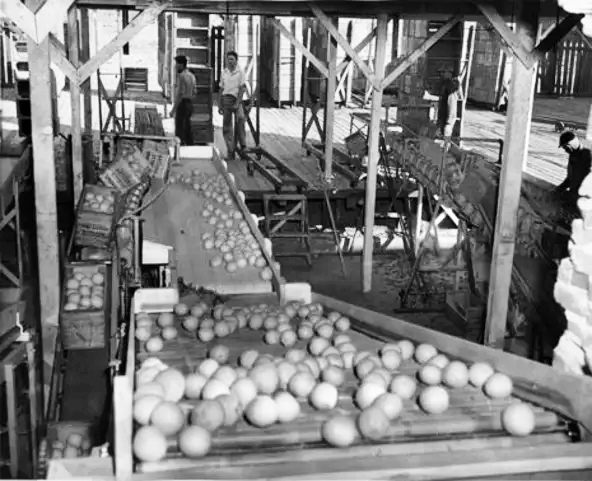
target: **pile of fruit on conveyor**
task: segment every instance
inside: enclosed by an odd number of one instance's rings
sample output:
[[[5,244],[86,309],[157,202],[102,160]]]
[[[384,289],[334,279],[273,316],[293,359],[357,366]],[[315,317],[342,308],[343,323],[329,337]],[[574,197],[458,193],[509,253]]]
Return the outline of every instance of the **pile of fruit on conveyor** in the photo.
[[[469,365],[447,357],[428,344],[415,345],[408,340],[384,343],[366,336],[351,327],[357,324],[338,312],[325,310],[321,304],[289,303],[282,307],[261,304],[239,307],[221,304],[214,307],[201,302],[191,306],[181,303],[171,312],[156,314],[139,313],[135,315],[136,359],[137,366],[133,410],[135,425],[133,448],[139,473],[203,466],[216,455],[259,453],[284,453],[290,462],[290,451],[310,447],[333,449],[365,444],[407,443],[455,438],[478,446],[465,449],[487,449],[483,443],[491,443],[489,447],[529,446],[543,442],[568,442],[567,423],[556,414],[514,398],[512,379],[482,361]]]

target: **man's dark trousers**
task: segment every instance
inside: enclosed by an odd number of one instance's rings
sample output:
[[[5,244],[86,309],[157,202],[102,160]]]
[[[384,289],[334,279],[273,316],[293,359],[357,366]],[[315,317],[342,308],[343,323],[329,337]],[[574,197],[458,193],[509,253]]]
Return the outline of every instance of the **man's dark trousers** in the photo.
[[[182,145],[189,146],[193,145],[193,138],[191,124],[191,117],[193,113],[193,105],[191,99],[183,99],[178,106],[175,115],[175,134],[180,140]]]

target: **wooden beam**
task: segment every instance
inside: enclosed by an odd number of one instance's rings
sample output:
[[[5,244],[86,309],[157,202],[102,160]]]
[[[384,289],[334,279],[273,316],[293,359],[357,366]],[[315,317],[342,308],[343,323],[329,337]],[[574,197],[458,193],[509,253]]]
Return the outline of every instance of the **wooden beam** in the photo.
[[[56,342],[58,333],[58,322],[60,302],[60,276],[55,167],[52,119],[52,100],[50,74],[50,44],[48,36],[38,45],[31,38],[28,43],[28,49],[30,76],[31,105],[35,105],[35,115],[31,117],[32,129],[32,145],[36,216],[40,312],[40,330],[42,338],[43,375],[46,405],[49,398],[47,394],[51,385],[51,377],[54,363]]]
[[[35,13],[37,28],[37,41],[40,42],[47,36],[56,25],[62,26],[64,17],[65,17],[70,7],[76,0],[46,0]]]
[[[379,138],[381,123],[382,101],[383,93],[381,88],[373,90],[370,123],[368,138],[368,159],[365,204],[365,219],[362,276],[362,282],[363,292],[370,292],[372,285],[373,257],[374,236],[373,232],[375,212],[377,177],[377,170],[379,158]],[[378,85],[381,86],[385,74],[386,47],[388,28],[388,14],[379,14],[377,25],[377,42],[375,60],[375,77]]]
[[[81,89],[80,84],[77,80],[70,83],[71,113],[72,159],[74,207],[78,204],[83,187],[83,153],[82,148],[81,107]],[[68,23],[69,57],[71,62],[78,68],[80,52],[79,43],[78,12],[76,6],[72,6],[68,12]]]
[[[374,28],[354,49],[358,54],[362,52],[372,41],[376,35],[376,28]],[[352,61],[351,57],[347,56],[337,67],[337,72],[338,74],[348,66]]]
[[[427,39],[402,60],[400,64],[396,66],[394,70],[385,78],[382,84],[383,89],[390,85],[416,62],[420,58],[452,29],[458,22],[462,20],[462,17],[457,15],[449,19],[440,29]]]
[[[11,21],[31,39],[35,42],[37,42],[37,27],[35,15],[28,7],[19,0],[3,0],[0,3],[0,12],[4,13]]]
[[[530,68],[536,60],[534,55],[532,53],[532,48],[529,49],[523,42],[521,38],[516,34],[507,26],[506,22],[498,12],[494,6],[489,4],[477,4],[479,9],[491,24],[504,42],[505,42],[512,53],[526,68]]]
[[[592,41],[589,37],[584,34],[581,28],[581,26],[578,26],[576,29],[577,32],[580,36],[584,42],[587,47],[592,50]]]
[[[325,165],[325,178],[326,182],[330,183],[332,174],[333,154],[335,99],[337,76],[336,68],[337,66],[337,56],[338,50],[336,41],[328,34],[327,52],[328,58],[328,73],[326,86],[325,117],[324,124],[325,136],[324,143]],[[332,19],[332,24],[336,24],[338,19]]]
[[[295,37],[278,19],[274,18],[269,18],[272,24],[279,32],[285,36],[296,49],[309,60],[322,75],[327,78],[329,74],[328,69],[325,63],[321,61],[297,39]]]
[[[90,60],[90,33],[89,10],[88,8],[80,8],[80,27],[81,47],[79,60],[79,64]],[[92,98],[91,83],[90,78],[82,83],[83,102],[84,122],[84,126],[85,132],[90,133],[93,131],[92,114],[93,110],[92,105]]]
[[[570,14],[565,18],[546,35],[539,42],[535,49],[536,54],[542,57],[550,50],[556,46],[571,30],[579,24],[584,15]]]
[[[537,68],[536,63],[528,67],[520,61],[512,65],[512,75],[509,95],[501,174],[500,175],[498,201],[495,225],[485,331],[485,343],[491,347],[503,349],[507,322],[507,311],[512,274],[517,224],[517,214],[520,202],[523,171],[527,159]],[[533,46],[537,31],[538,15],[534,5],[529,5],[519,16],[516,32],[521,45]]]
[[[78,75],[77,67],[66,57],[66,53],[64,45],[52,34],[47,37],[49,38],[50,56],[51,62],[55,64],[70,80],[73,83],[77,83]]]
[[[316,3],[309,3],[310,7],[314,14],[348,56],[352,59],[368,80],[378,91],[382,87],[375,80],[374,76],[369,67],[344,37],[339,32],[337,28],[325,14],[321,10]]]
[[[85,81],[126,44],[130,41],[143,29],[147,26],[155,22],[159,14],[166,9],[167,4],[161,4],[148,7],[132,20],[110,43],[105,46],[91,59],[79,68],[79,84]]]

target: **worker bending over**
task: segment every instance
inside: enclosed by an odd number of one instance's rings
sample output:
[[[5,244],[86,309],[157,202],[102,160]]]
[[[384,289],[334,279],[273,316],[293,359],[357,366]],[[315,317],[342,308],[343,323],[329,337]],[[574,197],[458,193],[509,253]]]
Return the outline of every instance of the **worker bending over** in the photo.
[[[441,134],[444,138],[449,139],[452,137],[454,127],[457,121],[458,109],[459,91],[460,85],[457,79],[453,78],[453,73],[451,68],[447,67],[443,67],[439,70],[440,76],[439,98],[438,109],[438,127]]]
[[[559,147],[563,149],[569,156],[567,171],[567,175],[564,181],[554,189],[553,193],[571,210],[577,212],[577,203],[579,196],[579,190],[584,180],[590,172],[592,161],[592,153],[590,149],[583,146],[579,138],[571,131],[566,131],[561,134],[559,143]]]
[[[229,51],[226,55],[227,65],[222,74],[219,87],[219,112],[223,117],[223,134],[227,149],[227,160],[234,160],[236,142],[234,136],[236,126],[237,139],[241,150],[246,149],[245,115],[242,103],[243,97],[246,91],[246,82],[245,75],[238,65],[238,58],[237,53],[233,51]]]
[[[175,57],[176,65],[176,70],[178,74],[174,104],[171,114],[175,119],[175,135],[181,140],[181,145],[188,146],[193,145],[193,138],[191,124],[191,117],[193,113],[193,97],[195,96],[196,82],[195,76],[187,69],[187,59],[184,55]]]

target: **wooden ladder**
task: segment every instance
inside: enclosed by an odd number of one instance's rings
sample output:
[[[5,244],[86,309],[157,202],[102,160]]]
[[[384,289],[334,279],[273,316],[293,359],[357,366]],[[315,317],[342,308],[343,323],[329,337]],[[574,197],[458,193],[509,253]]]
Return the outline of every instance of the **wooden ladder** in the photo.
[[[298,194],[266,194],[264,197],[264,206],[265,228],[266,234],[271,241],[274,239],[296,239],[306,249],[302,251],[296,251],[274,253],[274,257],[304,257],[309,267],[312,267],[312,252],[308,218],[308,205],[306,196]],[[292,226],[297,223],[297,230],[289,230],[285,229],[288,225]],[[279,207],[283,211],[277,211]]]

